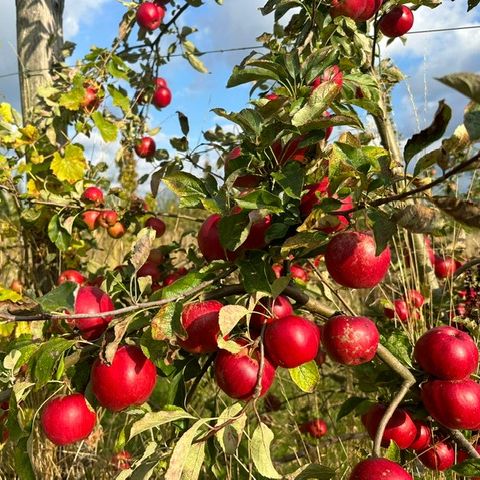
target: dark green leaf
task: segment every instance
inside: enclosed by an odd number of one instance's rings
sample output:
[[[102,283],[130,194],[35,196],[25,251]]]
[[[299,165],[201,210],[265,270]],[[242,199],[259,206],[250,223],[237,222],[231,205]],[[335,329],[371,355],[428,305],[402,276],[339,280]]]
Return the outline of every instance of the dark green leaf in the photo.
[[[178,118],[181,129],[184,136],[187,136],[189,133],[189,124],[188,117],[181,112],[179,111],[177,111]]]
[[[221,218],[218,224],[218,230],[221,243],[225,249],[232,251],[236,250],[239,246],[243,244],[247,238],[249,233],[251,224],[248,215],[241,213],[234,215],[226,216]]]
[[[30,458],[29,451],[29,442],[30,444],[29,437],[22,437],[15,446],[14,450],[14,454],[15,472],[20,480],[34,480],[37,478],[34,471]]]
[[[367,398],[361,397],[353,396],[344,401],[339,410],[337,417],[337,421],[353,412],[358,408],[370,402]]]
[[[480,103],[480,75],[473,73],[463,72],[448,75],[437,79],[444,84],[454,89],[468,97],[477,103]]]
[[[73,311],[75,300],[74,293],[78,285],[72,282],[65,282],[43,296],[36,299],[43,309],[43,310],[48,312],[66,310]]]
[[[398,360],[410,367],[412,367],[412,346],[409,339],[406,334],[402,331],[394,331],[382,344],[392,353],[393,353]]]
[[[239,260],[240,272],[245,290],[249,293],[264,292],[270,294],[271,292],[271,286],[266,268],[269,268],[264,261],[262,252],[252,252],[248,259]]]
[[[476,142],[480,140],[480,104],[475,103],[471,102],[465,109],[464,120],[465,127],[472,142]]]
[[[298,162],[287,162],[280,171],[272,173],[272,176],[280,185],[289,197],[299,199],[302,192],[304,181],[304,167]]]
[[[480,459],[470,458],[458,464],[454,465],[451,470],[463,476],[468,477],[475,477],[480,476]]]
[[[260,209],[268,211],[270,213],[283,213],[283,208],[281,199],[277,196],[265,190],[257,190],[244,196],[236,199],[239,207],[244,208],[248,210],[258,210]]]
[[[396,232],[397,230],[397,225],[393,222],[390,219],[387,215],[380,211],[372,211],[368,213],[370,218],[373,222],[373,230],[375,239],[376,247],[376,255],[380,255],[387,246],[389,242]]]
[[[295,476],[294,480],[330,480],[336,477],[336,471],[328,467],[316,464],[310,464],[305,468],[296,476]]]

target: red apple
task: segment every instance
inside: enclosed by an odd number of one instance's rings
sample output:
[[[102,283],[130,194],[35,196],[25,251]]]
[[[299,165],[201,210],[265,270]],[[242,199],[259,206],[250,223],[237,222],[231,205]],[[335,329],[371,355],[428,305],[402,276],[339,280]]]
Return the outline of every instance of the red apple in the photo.
[[[148,261],[147,260],[140,268],[137,273],[137,278],[149,276],[152,278],[152,282],[154,283],[158,283],[159,282],[161,278],[161,274],[159,268],[158,270],[158,266]]]
[[[378,26],[381,32],[386,36],[392,38],[398,37],[404,35],[412,28],[414,21],[414,16],[412,11],[404,5],[400,5],[395,7],[383,15],[379,21]]]
[[[246,174],[237,177],[234,182],[232,186],[239,188],[253,188],[259,185],[262,181],[262,177],[258,175],[250,174]],[[225,159],[225,167],[227,167],[228,163],[233,160],[239,157],[242,153],[241,146],[235,146],[228,154]]]
[[[120,451],[112,456],[112,462],[113,466],[119,470],[126,470],[130,468],[132,463],[132,455],[127,451]]]
[[[250,323],[250,327],[258,330],[261,329],[264,323],[271,323],[279,318],[285,317],[293,314],[293,307],[287,298],[283,296],[279,296],[272,301],[272,298],[266,299],[262,299],[256,306],[251,316]]]
[[[145,227],[150,228],[152,228],[156,233],[156,238],[160,238],[165,232],[166,228],[165,224],[161,219],[153,217],[149,217],[145,222]]]
[[[442,257],[435,254],[435,259],[434,266],[435,274],[438,278],[443,279],[447,278],[452,277],[454,273],[457,269],[457,264],[453,258],[449,257]]]
[[[320,77],[315,78],[311,84],[311,93],[322,84],[328,81],[332,81],[337,84],[341,88],[343,85],[343,73],[337,65],[332,65],[334,66],[327,67]]]
[[[100,404],[111,411],[120,411],[128,407],[142,404],[148,400],[155,386],[156,380],[156,368],[152,361],[148,359],[137,346],[122,346],[116,352],[110,366],[103,363],[98,359],[93,363],[91,374],[92,391]]]
[[[411,449],[415,451],[420,451],[425,449],[431,444],[432,436],[431,429],[427,424],[420,420],[414,419],[414,423],[417,430],[416,436],[413,442],[409,447]]]
[[[11,282],[9,289],[19,294],[22,294],[24,286],[23,286],[22,282],[19,281],[21,280],[15,279]]]
[[[155,107],[159,109],[167,107],[171,103],[172,97],[172,93],[168,87],[157,87],[154,92],[152,99],[152,102]]]
[[[66,282],[73,282],[82,285],[86,282],[86,277],[76,270],[64,270],[60,275],[57,282],[58,285],[62,284]]]
[[[259,373],[259,357],[258,350],[254,351],[246,345],[239,353],[233,354],[225,350],[220,350],[217,355],[215,362],[215,377],[217,384],[229,397],[241,400],[247,400],[253,396]],[[274,380],[275,374],[275,367],[270,363],[269,359],[265,356],[261,384],[261,391],[260,396],[262,396],[268,391]],[[241,340],[237,340],[238,344],[244,346],[245,342]]]
[[[274,322],[267,325],[264,336],[266,357],[276,366],[280,366],[286,368],[294,368],[315,359],[319,349],[320,343],[320,333],[318,328],[314,323],[307,319],[299,316],[290,315],[278,319]]]
[[[277,264],[273,264],[275,265],[272,265],[272,269],[276,278],[280,278],[281,277],[283,273],[283,269],[282,265]]]
[[[414,356],[421,369],[434,376],[444,380],[460,380],[469,376],[477,370],[479,355],[478,349],[474,341],[468,334],[450,326],[441,326],[430,329],[415,343]]]
[[[264,98],[268,99],[269,101],[273,101],[278,99],[279,98],[280,98],[278,94],[272,92],[265,95],[264,94]]]
[[[346,16],[351,18],[355,20],[359,18],[363,13],[367,6],[367,0],[332,0],[330,11],[331,16],[334,18],[338,16]]]
[[[358,15],[356,19],[357,22],[363,22],[373,18],[376,13],[380,8],[382,6],[383,0],[367,0],[366,3],[366,7],[362,14]]]
[[[164,78],[160,77],[156,77],[154,80],[154,84],[155,88],[158,88],[163,87],[168,88],[168,86],[167,82]]]
[[[282,147],[282,143],[279,141],[273,142],[272,149],[275,156],[280,166],[289,161],[297,161],[301,163],[305,163],[305,157],[310,147],[299,147],[300,143],[306,139],[303,135],[292,139],[287,142],[285,146]]]
[[[197,239],[200,251],[207,262],[211,262],[214,260],[221,260],[234,259],[236,255],[231,252],[228,254],[221,244],[218,229],[218,223],[222,217],[218,214],[213,214],[204,221],[198,233]]]
[[[310,435],[315,438],[320,438],[327,434],[328,428],[326,423],[323,419],[317,418],[304,423],[299,426],[299,428],[302,433],[306,433]]]
[[[217,338],[220,332],[219,321],[219,312],[223,306],[219,301],[211,300],[212,301],[197,302],[186,305],[183,309],[181,317],[182,324],[187,334],[187,339],[183,340],[177,337],[177,343],[186,351],[199,354],[210,353],[217,350]]]
[[[413,290],[408,290],[407,293],[406,297],[409,304],[416,308],[421,308],[423,305],[425,300],[423,296],[419,291],[415,290],[411,289]]]
[[[324,325],[322,331],[322,344],[327,353],[333,360],[346,365],[357,365],[371,361],[376,353],[379,341],[379,333],[377,328],[373,321],[366,317],[356,317],[344,315],[337,315],[329,319]]]
[[[309,274],[304,268],[299,265],[293,263],[290,267],[290,274],[293,279],[297,279],[305,283],[307,283],[309,279]]]
[[[394,308],[392,309],[387,307],[384,309],[384,313],[387,317],[391,319],[398,318],[401,322],[405,323],[410,319],[410,314],[408,306],[405,300],[401,299],[397,299],[393,301]]]
[[[89,186],[91,187],[86,188],[83,193],[82,196],[82,200],[86,203],[91,203],[95,205],[96,206],[102,205],[104,202],[104,197],[103,192],[99,188],[94,186]]]
[[[418,455],[418,459],[429,469],[437,471],[443,471],[452,467],[455,462],[455,449],[449,442],[443,441],[436,441],[434,444],[428,447]]]
[[[455,429],[476,430],[480,428],[480,418],[478,414],[480,410],[480,385],[472,380],[468,379],[454,381],[438,380],[429,380],[421,385],[421,398],[426,409],[431,416],[440,423],[449,428]]]
[[[138,7],[136,16],[136,20],[139,26],[147,30],[152,31],[158,28],[162,22],[165,12],[152,2],[147,1],[143,3]]]
[[[98,222],[101,227],[107,228],[114,225],[118,222],[118,214],[116,211],[110,210],[105,210],[100,213],[100,215],[98,218]]]
[[[107,232],[110,237],[115,238],[115,239],[120,238],[126,233],[126,229],[124,225],[120,222],[116,222],[114,225],[110,226],[107,228]]]
[[[256,221],[252,224],[248,235],[245,241],[239,248],[237,251],[241,251],[259,249],[263,249],[266,245],[265,235],[271,224],[271,215],[266,215],[266,216]]]
[[[79,288],[76,296],[74,310],[74,314],[95,314],[113,311],[115,307],[110,297],[99,288],[92,286],[84,286]],[[106,329],[109,323],[114,318],[111,316],[97,317],[94,316],[85,318],[75,319],[75,325],[80,331],[82,338],[92,341],[100,337]]]
[[[413,480],[412,476],[398,464],[389,460],[381,458],[371,458],[361,462],[354,467],[348,480]]]
[[[87,226],[90,231],[93,231],[98,225],[98,219],[100,215],[101,212],[92,210],[88,210],[84,212],[83,212],[81,216],[83,221]]]
[[[155,153],[156,149],[156,145],[154,139],[148,136],[145,136],[138,140],[135,146],[135,151],[138,156],[142,158],[147,158],[152,157]]]
[[[94,429],[96,421],[96,414],[84,396],[79,393],[69,395],[57,396],[47,401],[42,410],[40,420],[42,429],[47,438],[55,444],[61,446],[71,444],[84,439],[88,437]]]
[[[80,104],[80,105],[86,113],[91,113],[97,109],[100,103],[100,99],[98,95],[98,88],[94,86],[90,85],[85,85],[85,92],[84,97]]]
[[[380,283],[386,275],[388,271],[390,263],[390,249],[388,246],[376,257],[376,247],[374,237],[368,232],[342,232],[333,237],[328,244],[325,253],[325,263],[328,271],[335,281],[341,285],[352,288],[368,288],[373,287]]]

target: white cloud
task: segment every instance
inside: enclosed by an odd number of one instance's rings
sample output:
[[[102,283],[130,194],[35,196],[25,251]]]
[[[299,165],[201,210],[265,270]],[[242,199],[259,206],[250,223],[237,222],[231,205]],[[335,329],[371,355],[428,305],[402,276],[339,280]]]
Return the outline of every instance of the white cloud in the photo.
[[[64,19],[63,18],[64,25],[64,34],[65,38],[70,39],[78,34],[79,31],[82,24],[90,24],[99,20],[99,14],[105,4],[113,0],[65,0]],[[103,20],[108,20],[107,18],[103,17]]]

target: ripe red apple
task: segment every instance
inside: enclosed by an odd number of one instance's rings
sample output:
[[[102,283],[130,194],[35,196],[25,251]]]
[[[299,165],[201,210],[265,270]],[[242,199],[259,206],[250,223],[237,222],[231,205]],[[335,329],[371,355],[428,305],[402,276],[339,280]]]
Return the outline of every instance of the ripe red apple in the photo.
[[[149,217],[145,222],[145,227],[150,228],[152,228],[156,233],[156,238],[160,238],[165,232],[166,228],[165,224],[161,219],[153,217]]]
[[[436,277],[442,279],[451,277],[457,269],[457,264],[453,258],[449,257],[442,257],[435,254],[434,268]]]
[[[147,30],[152,31],[158,28],[162,22],[165,12],[152,2],[147,1],[143,3],[138,7],[136,16],[136,20],[139,26]]]
[[[145,356],[139,347],[129,345],[120,347],[115,354],[110,366],[103,363],[98,359],[93,363],[91,374],[92,391],[100,404],[111,411],[119,411],[134,405],[140,405],[147,401],[155,387],[156,379],[156,368],[152,361]]]
[[[85,87],[85,92],[84,97],[81,102],[80,105],[86,113],[91,113],[95,111],[98,107],[100,103],[100,99],[98,95],[98,88],[94,86],[86,84]]]
[[[154,139],[148,136],[145,136],[138,140],[135,146],[135,151],[137,155],[141,158],[147,158],[152,157],[155,153],[156,149],[156,145]]]
[[[441,326],[433,328],[428,331],[417,341],[414,351],[414,356],[421,369],[434,376],[444,380],[459,380],[469,376],[477,370],[479,355],[478,349],[473,339],[468,334],[450,326]]]
[[[83,221],[87,226],[90,231],[93,231],[98,225],[98,219],[100,215],[101,212],[92,210],[88,210],[84,212],[83,212],[81,216]]]
[[[115,238],[115,239],[120,238],[126,233],[126,229],[122,222],[117,222],[113,225],[107,228],[107,232],[110,237]]]
[[[405,323],[410,319],[410,314],[408,306],[405,300],[401,299],[396,299],[393,303],[394,309],[386,307],[384,310],[384,314],[391,319],[398,318],[401,322]]]
[[[241,400],[248,400],[254,394],[259,372],[259,355],[257,350],[253,351],[250,347],[246,346],[239,353],[233,354],[225,350],[220,350],[217,355],[215,362],[215,377],[217,384],[229,397]],[[269,359],[265,356],[261,384],[261,391],[260,396],[262,396],[268,391],[274,380],[275,374],[275,367],[270,363]],[[245,345],[245,341],[241,340],[237,340],[238,345]]]
[[[472,380],[466,379],[454,381],[438,380],[429,380],[421,385],[421,398],[425,407],[430,415],[440,423],[449,428],[455,429],[476,430],[480,428],[480,418],[478,414],[480,410],[480,385]]]
[[[279,98],[280,98],[278,94],[272,92],[265,95],[264,94],[264,98],[268,99],[269,101],[273,101],[278,99]]]
[[[248,174],[237,177],[234,182],[232,186],[239,188],[253,188],[259,185],[262,181],[262,177],[258,175],[251,174]],[[225,159],[225,167],[227,167],[229,162],[239,157],[242,153],[241,146],[235,146],[228,154]]]
[[[429,469],[437,471],[443,471],[453,466],[455,462],[455,448],[448,442],[440,440],[428,447],[418,455],[419,460]]]
[[[222,217],[218,214],[213,214],[204,221],[198,233],[197,239],[200,251],[207,262],[210,262],[214,260],[221,260],[234,259],[236,255],[232,252],[227,253],[221,244],[218,229],[218,223]]]
[[[320,438],[327,434],[328,428],[326,423],[323,419],[317,418],[304,423],[299,426],[299,428],[302,433],[306,433],[310,435],[315,438]]]
[[[412,28],[414,21],[414,16],[412,11],[404,5],[400,5],[395,7],[383,15],[379,21],[378,26],[381,32],[386,36],[392,38],[398,37],[404,35]]]
[[[157,87],[154,92],[152,99],[152,102],[155,107],[159,109],[167,107],[171,103],[172,97],[172,93],[168,87]]]
[[[153,263],[146,261],[140,268],[137,273],[137,277],[144,277],[149,276],[152,278],[152,282],[155,283],[160,281],[161,277],[161,273],[157,266]]]
[[[283,269],[282,265],[278,264],[274,264],[273,266],[272,264],[272,269],[276,278],[280,278],[281,277],[283,273]]]
[[[126,470],[130,468],[132,463],[132,456],[129,452],[124,450],[117,453],[112,456],[112,462],[113,466],[119,470]]]
[[[40,420],[42,429],[47,438],[55,444],[61,446],[71,444],[84,439],[88,437],[93,430],[96,422],[96,414],[84,396],[79,393],[68,395],[58,396],[47,401],[42,410]]]
[[[355,20],[359,18],[363,13],[367,6],[367,0],[332,0],[330,11],[331,16],[334,18],[338,16],[346,16],[351,18]]]
[[[90,186],[85,189],[82,195],[82,200],[86,203],[91,203],[95,205],[96,206],[102,205],[104,202],[104,197],[103,192],[99,188],[94,186]]]
[[[356,19],[357,22],[363,22],[373,18],[376,13],[380,8],[382,6],[383,0],[367,0],[366,3],[366,7],[362,14],[358,15]]]
[[[373,287],[382,281],[388,271],[390,263],[390,249],[388,246],[376,257],[376,248],[375,241],[371,233],[367,232],[342,232],[333,237],[328,244],[325,253],[325,263],[328,271],[335,281],[341,285],[352,288],[368,288]]]
[[[103,228],[107,228],[114,225],[118,222],[118,214],[116,211],[110,210],[105,210],[100,213],[98,220],[99,225],[103,227]]]
[[[415,290],[411,289],[413,290],[408,290],[407,293],[406,297],[409,304],[416,308],[421,308],[423,305],[425,300],[423,296],[419,291]]]
[[[264,336],[266,357],[276,366],[280,366],[286,368],[294,368],[315,359],[319,349],[320,343],[320,333],[318,328],[314,323],[307,319],[299,316],[290,315],[278,319],[274,322],[267,325]]]
[[[74,310],[74,314],[95,314],[112,311],[114,310],[114,305],[110,297],[99,288],[92,286],[84,286],[79,288],[76,296]],[[82,338],[92,341],[100,337],[106,329],[113,316],[99,317],[92,316],[75,320],[75,325],[80,331]]]
[[[82,285],[86,282],[86,277],[76,270],[64,270],[60,275],[57,282],[58,285],[62,284],[66,282],[73,282]]]
[[[305,283],[307,283],[309,279],[309,273],[301,266],[296,264],[292,264],[290,267],[290,274],[293,279],[297,279]]]
[[[177,343],[186,351],[199,354],[210,353],[217,350],[217,338],[220,332],[219,321],[219,312],[223,306],[220,302],[211,299],[210,301],[198,302],[186,305],[183,309],[181,317],[182,324],[187,334],[187,339],[183,340],[177,337]]]
[[[287,297],[279,296],[273,300],[271,298],[267,299],[262,299],[256,306],[251,316],[250,323],[250,327],[257,330],[261,329],[264,323],[271,323],[279,318],[285,317],[293,314],[293,308]]]
[[[413,480],[412,476],[398,464],[389,460],[381,458],[371,458],[361,462],[355,466],[350,475],[349,480]]]
[[[417,430],[415,438],[413,442],[409,447],[411,449],[415,451],[420,451],[426,449],[431,443],[432,437],[432,433],[430,428],[427,424],[420,420],[414,419],[413,421]]]
[[[322,343],[327,353],[333,360],[346,365],[357,365],[371,361],[376,353],[379,341],[379,333],[377,328],[373,321],[366,317],[356,317],[344,315],[338,315],[329,319],[324,325],[322,331]]]
[[[158,88],[163,87],[168,88],[168,86],[167,82],[164,78],[160,77],[156,77],[154,80],[154,84],[155,88]]]
[[[288,141],[285,146],[282,147],[281,141],[277,141],[273,143],[272,148],[273,152],[278,163],[281,165],[289,161],[297,161],[304,164],[306,155],[310,147],[299,147],[300,143],[305,140],[305,137],[302,135]]]
[[[266,215],[266,216],[256,221],[251,225],[249,233],[244,243],[238,248],[238,252],[249,250],[259,249],[263,249],[266,245],[265,235],[271,224],[271,215]]]
[[[332,65],[334,66],[327,67],[320,77],[315,78],[311,84],[311,93],[322,84],[328,81],[332,81],[337,84],[341,88],[343,85],[343,73],[337,65]]]

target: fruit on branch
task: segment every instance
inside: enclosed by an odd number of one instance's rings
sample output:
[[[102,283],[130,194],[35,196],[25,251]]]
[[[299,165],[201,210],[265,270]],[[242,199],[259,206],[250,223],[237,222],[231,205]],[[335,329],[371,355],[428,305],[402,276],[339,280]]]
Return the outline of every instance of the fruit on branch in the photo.
[[[367,0],[366,3],[366,7],[362,14],[359,15],[356,19],[357,22],[363,22],[373,18],[376,13],[380,8],[382,6],[383,0]]]
[[[322,344],[326,352],[333,360],[346,365],[359,365],[371,361],[375,355],[378,347],[380,335],[375,323],[367,317],[358,317],[343,315],[337,315],[329,319],[324,325],[322,329]]]
[[[292,279],[296,279],[301,281],[305,283],[307,283],[309,279],[309,273],[301,266],[297,264],[292,264],[290,267],[290,274],[292,278]]]
[[[234,354],[224,350],[219,350],[215,362],[214,370],[216,382],[220,389],[230,397],[241,400],[248,400],[254,395],[257,382],[259,376],[260,358],[260,354],[258,350],[254,350],[249,346],[246,345],[246,341],[240,339],[235,342],[244,347],[238,353]],[[263,396],[269,389],[274,381],[275,373],[275,368],[265,355],[264,360],[263,371],[261,377],[261,385],[260,396]]]
[[[237,177],[233,182],[233,186],[239,188],[253,188],[259,185],[262,181],[262,177],[258,175],[250,174],[246,174]],[[242,153],[241,146],[235,146],[228,154],[225,159],[225,169],[227,170],[230,162],[240,157]]]
[[[117,222],[113,225],[107,228],[107,232],[110,237],[115,238],[115,239],[120,238],[126,233],[126,229],[122,222]]]
[[[156,29],[162,24],[163,18],[165,14],[165,10],[158,5],[154,3],[148,1],[143,3],[138,7],[136,15],[136,21],[140,27],[149,31],[152,31]]]
[[[160,238],[165,232],[166,230],[166,226],[164,222],[160,219],[155,217],[151,217],[146,220],[144,225],[148,228],[152,228],[155,232],[156,236],[156,238]]]
[[[294,368],[310,361],[314,360],[318,352],[320,344],[320,331],[315,323],[305,318],[293,315],[289,315],[278,319],[275,322],[268,324],[264,334],[265,353],[273,365],[288,368]]]
[[[273,271],[276,278],[280,278],[283,274],[283,266],[279,264],[275,264],[273,265],[272,266],[272,271]]]
[[[130,468],[132,463],[132,455],[127,451],[124,450],[117,453],[112,456],[111,462],[116,469],[120,470],[126,470]]]
[[[97,109],[100,104],[100,99],[98,93],[98,88],[92,85],[86,84],[85,87],[85,92],[84,97],[81,102],[80,105],[86,113],[91,113]]]
[[[137,155],[141,158],[149,158],[154,156],[156,150],[156,146],[155,142],[153,138],[148,136],[143,136],[135,145],[135,151]]]
[[[392,440],[395,442],[400,449],[405,449],[410,447],[416,437],[417,429],[410,415],[404,409],[396,409],[387,424],[382,438],[381,445],[387,448]],[[368,412],[361,416],[362,422],[372,440],[374,440],[380,422],[387,408],[385,405],[377,404],[371,407]]]
[[[395,299],[393,303],[393,309],[388,307],[384,307],[384,313],[387,317],[391,319],[398,318],[401,322],[405,323],[409,320],[410,316],[410,312],[407,304],[404,299]]]
[[[282,146],[282,142],[279,140],[275,141],[272,146],[272,150],[279,165],[282,165],[289,161],[297,161],[304,164],[306,155],[310,147],[299,147],[300,143],[304,141],[305,137],[302,135],[288,141],[285,146]]]
[[[480,412],[480,385],[472,380],[466,379],[454,381],[440,380],[429,380],[421,385],[421,398],[424,405],[429,414],[436,420],[443,425],[449,428],[455,429],[476,430],[480,428],[480,418],[477,412]]]
[[[117,212],[112,210],[105,210],[100,213],[98,220],[99,225],[103,227],[103,228],[107,228],[114,225],[118,222],[119,217]]]
[[[411,289],[413,290],[408,290],[406,296],[407,302],[411,305],[416,308],[420,308],[424,305],[425,299],[424,297],[419,291]]]
[[[140,268],[137,273],[137,278],[149,276],[152,278],[152,282],[159,282],[161,278],[161,273],[159,269],[158,270],[158,266],[151,262],[147,261],[140,267]]]
[[[271,323],[280,318],[294,314],[293,308],[287,297],[279,296],[273,300],[270,298],[261,300],[255,307],[250,320],[250,327],[257,330],[261,329],[263,324],[267,323]]]
[[[351,288],[368,288],[373,287],[380,283],[386,275],[389,269],[391,254],[388,245],[377,257],[376,252],[376,245],[373,235],[369,232],[342,232],[333,237],[328,244],[325,253],[325,262],[327,270],[335,281],[343,286]]]
[[[392,38],[398,37],[404,35],[412,28],[414,21],[414,15],[410,8],[409,8],[404,5],[400,5],[395,7],[383,15],[379,21],[378,26],[381,32],[386,36]]]
[[[81,216],[83,221],[87,226],[90,231],[93,231],[98,225],[98,219],[100,215],[101,212],[92,210],[88,210],[84,212],[83,212]]]
[[[79,285],[83,285],[86,281],[86,277],[76,270],[65,270],[59,275],[57,283],[58,285],[62,284],[66,282],[73,282],[78,284]]]
[[[367,0],[332,0],[330,11],[330,15],[334,18],[338,16],[346,16],[356,20],[362,15],[367,6]]]
[[[343,73],[337,65],[333,65],[326,68],[321,76],[315,78],[311,84],[311,93],[322,84],[328,81],[331,81],[338,85],[341,89],[343,86]]]
[[[437,471],[443,471],[453,466],[455,462],[455,448],[448,442],[443,440],[439,440],[425,449],[424,451],[419,453],[418,458],[427,468]]]
[[[426,449],[431,443],[432,437],[432,433],[430,427],[424,422],[415,418],[413,421],[417,430],[415,438],[411,445],[408,447],[412,450],[416,451],[420,451]]]
[[[320,438],[327,434],[328,428],[326,422],[322,419],[318,418],[306,422],[300,425],[299,428],[302,433],[306,433],[310,435],[315,438]]]
[[[74,314],[95,314],[113,311],[115,307],[110,297],[99,288],[92,286],[84,286],[79,288],[76,296],[74,310]],[[100,317],[91,317],[75,319],[75,325],[80,331],[82,338],[92,341],[100,337],[106,329],[109,323],[113,318],[112,316]]]
[[[94,429],[96,421],[96,414],[84,396],[79,393],[69,395],[57,396],[47,401],[42,410],[40,420],[42,429],[46,437],[56,445],[61,446],[71,444],[84,439],[88,437]]]
[[[265,247],[266,243],[265,236],[271,224],[271,215],[267,215],[263,217],[257,217],[254,221],[250,228],[249,233],[245,241],[236,251],[241,252],[248,250],[261,249]]]
[[[103,204],[104,202],[104,197],[103,192],[99,188],[94,186],[90,186],[85,189],[83,193],[81,198],[85,203],[94,204],[95,206],[99,206]]]
[[[155,107],[159,109],[167,107],[171,103],[172,97],[171,91],[168,87],[160,86],[155,89],[152,98],[152,102]]]
[[[371,458],[361,462],[355,466],[350,475],[349,480],[413,480],[412,476],[398,464],[389,460],[381,458]]]
[[[219,321],[219,312],[224,305],[219,302],[211,299],[210,301],[198,302],[186,305],[183,309],[181,317],[181,321],[187,335],[186,339],[177,338],[177,344],[190,353],[204,354],[213,352],[217,350],[217,338],[220,332]]]
[[[273,93],[269,93],[265,95],[264,94],[264,98],[268,99],[269,101],[273,101],[278,99],[279,98],[280,98],[278,94],[271,92]]]
[[[102,406],[112,411],[120,411],[128,407],[142,404],[148,400],[155,386],[156,380],[156,368],[152,361],[145,356],[140,348],[128,345],[120,347],[115,354],[110,366],[101,362],[98,357],[92,366],[91,375],[92,392]]]
[[[459,265],[457,263],[452,257],[442,257],[435,254],[434,261],[434,266],[435,274],[439,279],[443,279],[448,278],[453,276]]]
[[[169,286],[170,285],[180,278],[186,275],[189,272],[185,269],[178,269],[178,270],[168,275],[164,278],[162,283],[163,287]]]
[[[154,84],[155,88],[165,87],[168,88],[168,86],[167,82],[164,78],[160,77],[156,77],[154,80]]]
[[[440,326],[431,329],[419,338],[414,349],[414,356],[421,369],[427,373],[444,380],[460,380],[469,376],[477,370],[479,355],[478,349],[473,339],[468,334],[457,329],[451,326]]]

